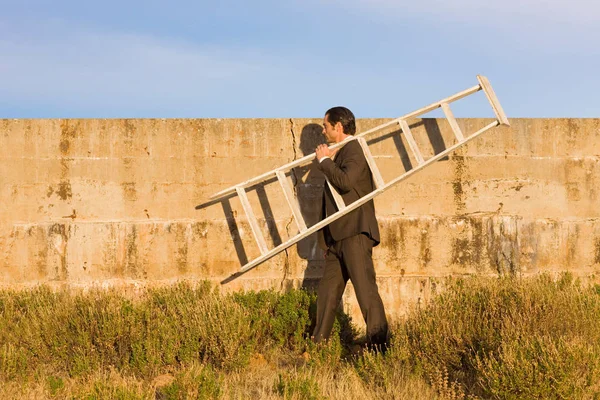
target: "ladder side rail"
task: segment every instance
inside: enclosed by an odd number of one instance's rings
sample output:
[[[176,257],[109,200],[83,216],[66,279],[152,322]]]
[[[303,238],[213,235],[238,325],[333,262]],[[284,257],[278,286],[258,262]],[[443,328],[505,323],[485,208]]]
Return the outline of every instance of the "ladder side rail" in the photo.
[[[362,149],[374,179],[374,182],[377,189],[383,187],[385,184],[380,171],[376,164],[375,160],[366,142],[366,140],[362,137],[357,138],[357,139]]]
[[[256,218],[250,204],[246,193],[244,188],[239,187],[235,188],[237,193],[247,217],[253,233],[254,237],[262,255],[268,254],[268,249],[264,237],[261,232]]]
[[[275,169],[264,173],[256,177],[250,179],[237,185],[232,186],[214,194],[209,199],[214,199],[231,194],[235,192],[235,188],[239,186],[244,187],[248,187],[261,182],[271,177],[275,177],[275,171],[278,170],[287,171],[293,168],[300,167],[308,164],[316,158],[316,154],[314,152],[310,154],[287,164],[281,166]],[[350,136],[350,137],[339,143],[329,146],[329,150],[333,150],[344,145],[356,137]]]
[[[400,120],[399,123],[410,148],[413,153],[418,164],[421,165],[424,163],[424,159],[418,148],[407,122],[404,120]]]
[[[218,198],[223,197],[236,192],[238,187],[245,188],[261,182],[267,179],[275,176],[275,170],[271,170],[256,177],[252,178],[233,186],[229,187],[210,196],[209,198],[214,200]]]
[[[461,99],[482,90],[481,85],[477,85],[470,88],[441,100],[405,115],[393,121],[398,124],[401,119],[407,120],[411,118],[416,117],[429,112],[435,110],[440,107],[442,103],[450,103]]]
[[[442,103],[441,107],[451,128],[453,131],[458,142],[462,142],[464,140],[464,136],[458,124],[448,103]]]
[[[300,232],[304,232],[307,228],[306,223],[302,215],[297,199],[292,190],[285,176],[285,172],[277,169],[276,174],[279,182],[281,186],[286,200],[291,210],[297,225]]]
[[[400,120],[406,120],[426,113],[434,110],[440,107],[442,103],[450,103],[461,99],[482,90],[482,85],[477,85],[436,102],[398,118],[389,121],[378,126],[353,136],[349,140],[359,137],[363,137],[393,125],[398,124]],[[270,177],[274,177],[275,171],[271,170],[256,177],[218,192],[210,197],[212,200],[234,193],[237,186],[247,187],[265,180]],[[303,166],[308,164],[316,157],[315,152],[277,168],[286,171],[292,168]],[[331,151],[342,146],[348,142],[343,141],[329,147]]]
[[[372,192],[366,195],[349,205],[343,210],[335,213],[312,226],[302,233],[277,246],[266,254],[251,261],[244,266],[237,272],[233,274],[228,278],[221,282],[222,284],[245,273],[271,258],[289,247],[319,230],[334,221],[361,206],[401,181],[406,179],[427,166],[450,154],[458,148],[476,138],[488,130],[499,125],[499,121],[494,121],[466,138],[463,142],[458,143],[437,154],[430,158],[423,164],[410,170],[399,177],[389,182],[383,187]]]
[[[482,88],[479,84],[470,88],[441,100],[440,100],[422,108],[397,118],[355,135],[355,137],[362,137],[393,125],[399,124],[399,120],[407,120],[411,118],[420,116],[421,115],[434,110],[440,107],[442,103],[450,103],[461,99],[482,90]]]
[[[498,120],[502,125],[511,126],[503,110],[488,79],[484,76],[478,74],[477,78],[488,100],[491,105]]]
[[[329,188],[330,192],[331,192],[337,207],[338,211],[344,210],[346,207],[346,205],[342,197],[331,183],[327,177],[325,177],[325,179],[326,183]]]

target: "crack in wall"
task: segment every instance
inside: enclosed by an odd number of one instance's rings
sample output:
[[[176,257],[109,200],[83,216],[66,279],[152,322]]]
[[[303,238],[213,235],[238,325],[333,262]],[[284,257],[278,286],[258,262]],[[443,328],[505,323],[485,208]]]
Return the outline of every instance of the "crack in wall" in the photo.
[[[292,138],[293,161],[297,160],[297,144],[296,137],[294,129],[295,128],[293,119],[291,118],[289,119],[290,125],[290,131]],[[297,175],[296,169],[292,168],[290,172],[292,172],[290,174],[292,181],[294,193],[297,197],[297,186],[300,179]]]
[[[297,153],[296,149],[297,145],[295,133],[294,128],[294,122],[292,118],[289,119],[290,125],[290,130],[292,138],[292,142],[293,152],[294,155],[293,160],[296,160],[297,158]]]
[[[283,291],[284,289],[284,284],[289,274],[290,264],[288,249],[287,247],[286,249],[284,249],[285,254],[284,267],[283,276],[280,285],[280,290]],[[292,216],[287,223],[285,228],[288,237],[289,239],[289,228],[291,224],[294,219],[293,216]]]

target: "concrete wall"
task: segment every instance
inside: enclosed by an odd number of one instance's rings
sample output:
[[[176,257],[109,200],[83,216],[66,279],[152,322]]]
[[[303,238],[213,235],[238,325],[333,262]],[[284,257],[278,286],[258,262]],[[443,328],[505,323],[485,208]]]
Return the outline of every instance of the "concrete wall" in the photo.
[[[237,197],[196,210],[211,194],[310,153],[321,140],[320,119],[158,120],[0,120],[0,286],[25,287],[42,282],[60,286],[122,285],[133,286],[170,282],[179,279],[211,279],[217,282],[235,272],[241,264],[259,254]],[[511,271],[527,274],[569,270],[586,277],[600,268],[600,229],[598,199],[600,188],[600,119],[513,119],[511,128],[494,128],[447,158],[418,173],[377,198],[376,207],[382,231],[382,244],[374,250],[378,280],[390,316],[404,312],[409,304],[427,299],[445,275],[493,274]],[[322,256],[312,236],[263,265],[226,285],[227,290],[312,286],[321,274]],[[250,190],[249,196],[268,242],[278,244],[297,231],[276,181]],[[393,128],[369,140],[385,179],[391,179],[414,165],[414,160]],[[313,167],[294,170],[290,178],[300,197],[302,212],[310,225],[318,220],[323,178]],[[437,153],[455,142],[445,119],[410,120],[415,138],[426,155]],[[473,132],[491,121],[483,119],[463,119],[458,122],[464,132]],[[359,316],[351,288],[344,298],[351,314]],[[359,131],[375,126],[386,120],[359,120]]]

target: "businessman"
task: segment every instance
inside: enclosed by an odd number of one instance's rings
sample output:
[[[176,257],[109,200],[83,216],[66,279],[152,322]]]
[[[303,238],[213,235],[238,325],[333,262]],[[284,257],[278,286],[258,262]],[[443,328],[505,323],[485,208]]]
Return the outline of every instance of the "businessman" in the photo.
[[[379,230],[375,214],[374,204],[372,200],[333,222],[319,231],[319,243],[326,252],[324,274],[318,286],[317,299],[317,321],[313,336],[315,343],[329,338],[335,318],[335,313],[345,289],[346,284],[349,278],[354,286],[357,299],[367,326],[367,345],[384,350],[387,343],[388,326],[383,304],[378,291],[372,257],[372,248],[380,243]],[[355,140],[351,140],[333,153],[325,143],[320,145],[315,149],[319,167],[347,206],[375,189],[372,176],[360,144]],[[352,112],[344,107],[333,107],[326,112],[323,123],[323,133],[328,144],[341,143],[356,132],[355,118]],[[322,207],[322,220],[336,212],[337,208],[329,186],[325,185]]]

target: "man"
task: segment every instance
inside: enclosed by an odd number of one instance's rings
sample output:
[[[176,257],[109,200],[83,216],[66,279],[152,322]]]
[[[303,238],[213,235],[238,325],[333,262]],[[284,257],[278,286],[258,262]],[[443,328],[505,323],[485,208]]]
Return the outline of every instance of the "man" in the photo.
[[[367,345],[386,348],[388,327],[384,307],[378,291],[372,257],[372,248],[378,244],[380,240],[373,200],[365,204],[340,218],[319,231],[319,244],[326,250],[324,274],[319,284],[317,296],[317,321],[313,336],[315,343],[329,338],[335,318],[335,312],[343,294],[348,278],[352,281],[360,308],[367,326]],[[316,149],[316,156],[319,162],[319,168],[342,197],[345,204],[349,205],[375,189],[372,176],[360,144],[355,140],[351,140],[333,154],[326,144],[319,145]],[[354,114],[346,107],[333,107],[325,113],[323,133],[328,143],[338,143],[355,134],[356,130]],[[334,199],[327,185],[324,186],[322,219],[338,211]]]

